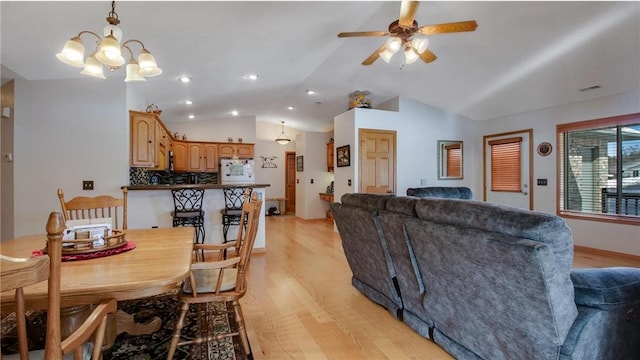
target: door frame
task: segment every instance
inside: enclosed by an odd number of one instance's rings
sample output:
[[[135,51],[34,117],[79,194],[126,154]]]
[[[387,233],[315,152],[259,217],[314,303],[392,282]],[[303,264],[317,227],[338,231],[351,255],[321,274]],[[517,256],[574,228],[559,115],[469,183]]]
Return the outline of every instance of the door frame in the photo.
[[[483,177],[482,181],[483,185],[483,201],[487,201],[487,151],[486,143],[488,138],[507,136],[516,134],[527,133],[529,140],[529,147],[528,151],[529,161],[529,170],[528,168],[529,177],[528,181],[529,187],[529,210],[534,210],[534,194],[533,171],[533,164],[534,160],[533,147],[534,142],[533,135],[533,128],[520,130],[501,133],[485,135],[484,134],[482,143],[483,165]]]

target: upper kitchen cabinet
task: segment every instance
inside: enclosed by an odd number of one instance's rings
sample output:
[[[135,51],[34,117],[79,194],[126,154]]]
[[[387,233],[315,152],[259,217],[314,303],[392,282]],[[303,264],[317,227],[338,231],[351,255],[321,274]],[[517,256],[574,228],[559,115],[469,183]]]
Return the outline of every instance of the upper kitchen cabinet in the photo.
[[[165,170],[169,168],[169,152],[171,149],[173,141],[168,131],[164,126],[156,114],[143,112],[130,111],[130,125],[131,135],[130,139],[131,151],[130,166],[135,167],[149,167],[158,170]]]
[[[155,167],[156,125],[156,117],[154,114],[130,111],[130,129],[131,133],[130,140],[130,166],[135,167]]]
[[[175,140],[173,144],[174,164],[174,171],[179,172],[184,171],[188,171],[189,168],[188,163],[188,143],[184,141],[179,141]]]
[[[250,159],[254,158],[254,144],[232,143],[219,143],[219,158],[231,158],[235,155],[241,159]]]
[[[331,142],[326,144],[327,165],[327,171],[329,172],[333,172],[334,170],[334,142]]]

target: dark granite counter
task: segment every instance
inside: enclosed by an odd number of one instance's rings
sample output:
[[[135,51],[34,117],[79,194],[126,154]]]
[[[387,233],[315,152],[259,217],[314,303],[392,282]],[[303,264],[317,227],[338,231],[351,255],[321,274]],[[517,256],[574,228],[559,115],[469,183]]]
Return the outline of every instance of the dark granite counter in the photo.
[[[122,189],[126,187],[129,191],[150,190],[169,190],[183,188],[213,189],[220,189],[236,187],[244,187],[263,188],[270,187],[270,184],[172,184],[174,185],[166,184],[161,184],[159,185],[130,185],[122,186]]]

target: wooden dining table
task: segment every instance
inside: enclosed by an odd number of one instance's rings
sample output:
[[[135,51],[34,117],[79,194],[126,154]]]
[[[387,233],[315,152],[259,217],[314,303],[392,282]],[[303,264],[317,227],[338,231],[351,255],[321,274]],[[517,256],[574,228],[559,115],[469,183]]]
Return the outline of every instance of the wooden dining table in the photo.
[[[61,271],[61,308],[75,308],[79,306],[95,304],[108,299],[119,301],[137,299],[162,294],[175,289],[177,285],[188,276],[192,257],[194,233],[193,227],[177,227],[173,228],[141,229],[129,229],[126,233],[126,240],[136,245],[134,249],[114,255],[84,260],[62,262]],[[0,243],[0,254],[16,257],[31,257],[33,252],[44,248],[46,244],[46,234],[20,237]],[[24,287],[25,306],[27,310],[43,310],[47,308],[47,281]],[[159,319],[149,326],[141,328],[133,323],[133,316],[119,311],[117,317],[117,333],[128,332],[132,334],[154,331],[160,326]],[[0,303],[3,314],[13,311],[15,307],[14,291],[7,291],[0,294]]]

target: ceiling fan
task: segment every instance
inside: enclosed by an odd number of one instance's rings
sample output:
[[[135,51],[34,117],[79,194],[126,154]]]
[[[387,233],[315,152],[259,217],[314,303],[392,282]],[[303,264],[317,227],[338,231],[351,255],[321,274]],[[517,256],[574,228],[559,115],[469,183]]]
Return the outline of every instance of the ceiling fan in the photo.
[[[414,37],[415,34],[428,35],[432,35],[446,33],[473,31],[477,28],[477,24],[475,20],[467,21],[446,23],[419,27],[417,22],[414,17],[420,2],[402,0],[399,19],[391,23],[386,31],[342,32],[338,34],[338,38],[348,37],[371,36],[391,36],[387,41],[362,62],[362,65],[371,65],[379,56],[388,64],[394,53],[404,48],[405,60],[404,64],[410,64],[421,58],[426,64],[436,60],[436,55],[427,48],[428,44],[428,38]]]

